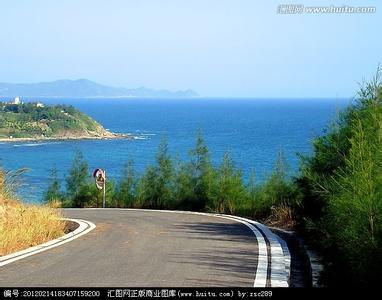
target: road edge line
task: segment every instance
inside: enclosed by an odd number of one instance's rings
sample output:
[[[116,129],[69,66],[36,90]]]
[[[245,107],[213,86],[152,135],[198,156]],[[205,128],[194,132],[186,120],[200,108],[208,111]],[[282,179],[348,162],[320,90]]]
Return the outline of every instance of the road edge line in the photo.
[[[291,271],[291,255],[286,241],[282,238],[279,235],[275,234],[279,241],[283,250],[284,255],[285,267],[286,272],[288,280],[288,284],[290,283]]]
[[[289,287],[289,270],[290,266],[287,265],[288,261],[290,262],[290,257],[289,250],[286,244],[283,240],[279,236],[275,234],[265,225],[256,221],[245,218],[234,216],[234,218],[244,220],[252,224],[257,227],[260,231],[264,233],[269,242],[270,246],[271,274],[270,281],[271,287]],[[289,261],[288,258],[288,253],[289,255]],[[282,242],[285,244],[284,246]],[[286,249],[283,248],[286,247]]]
[[[254,280],[253,287],[266,287],[267,283],[268,263],[269,260],[267,247],[266,242],[263,236],[256,226],[254,226],[250,223],[245,220],[241,220],[234,217],[236,216],[232,216],[217,214],[205,214],[208,216],[213,216],[226,219],[232,220],[243,224],[250,228],[254,234],[256,238],[258,245],[258,262]]]

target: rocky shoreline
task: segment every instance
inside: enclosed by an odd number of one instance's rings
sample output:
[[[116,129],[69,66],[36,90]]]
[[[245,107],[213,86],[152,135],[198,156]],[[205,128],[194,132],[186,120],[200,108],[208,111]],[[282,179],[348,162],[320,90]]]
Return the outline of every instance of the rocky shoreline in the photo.
[[[100,140],[121,139],[133,139],[133,136],[127,134],[111,133],[110,135],[98,136],[92,136],[88,135],[84,136],[78,135],[80,136],[68,136],[46,137],[35,137],[15,138],[0,138],[0,142],[28,142],[49,141],[59,141],[80,140]]]

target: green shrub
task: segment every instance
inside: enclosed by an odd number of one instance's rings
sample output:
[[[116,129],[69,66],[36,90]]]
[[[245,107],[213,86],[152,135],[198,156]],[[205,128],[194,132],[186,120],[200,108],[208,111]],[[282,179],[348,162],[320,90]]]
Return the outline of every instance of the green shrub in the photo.
[[[300,214],[304,216],[303,220],[308,234],[316,245],[320,247],[325,255],[327,266],[325,279],[328,285],[347,284],[351,282],[356,285],[378,283],[382,278],[382,273],[379,267],[382,261],[382,165],[381,161],[382,155],[382,87],[378,75],[373,81],[361,88],[358,99],[354,105],[345,111],[336,127],[331,129],[325,136],[318,138],[314,144],[314,153],[312,157],[303,160],[301,176],[298,180],[298,184],[304,196]]]

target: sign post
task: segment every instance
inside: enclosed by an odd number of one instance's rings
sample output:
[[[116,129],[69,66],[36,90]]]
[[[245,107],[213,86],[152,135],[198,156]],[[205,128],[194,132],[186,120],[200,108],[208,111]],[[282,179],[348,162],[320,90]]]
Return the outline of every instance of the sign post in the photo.
[[[106,171],[104,171],[104,175],[103,188],[103,208],[105,208],[106,200]]]
[[[106,202],[106,171],[100,168],[98,168],[93,172],[93,176],[95,179],[95,183],[96,187],[100,190],[103,190],[103,198],[102,207],[105,208]]]

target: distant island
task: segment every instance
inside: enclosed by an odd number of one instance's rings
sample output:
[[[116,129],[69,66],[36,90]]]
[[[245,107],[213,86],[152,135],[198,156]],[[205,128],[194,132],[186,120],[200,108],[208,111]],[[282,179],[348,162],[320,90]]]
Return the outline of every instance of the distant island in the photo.
[[[20,141],[70,139],[100,139],[123,138],[129,138],[129,136],[124,134],[118,134],[110,132],[92,118],[74,108],[73,106],[63,105],[47,106],[40,102],[32,103],[23,103],[17,96],[12,102],[0,102],[0,142]]]
[[[7,97],[13,97],[17,96],[28,97],[74,97],[78,98],[95,97],[147,97],[170,98],[195,97],[198,96],[197,93],[191,90],[178,91],[160,90],[151,89],[143,87],[133,89],[129,89],[120,87],[113,87],[102,85],[92,81],[84,79],[80,79],[76,80],[59,80],[50,82],[30,83],[0,83],[0,96]]]

